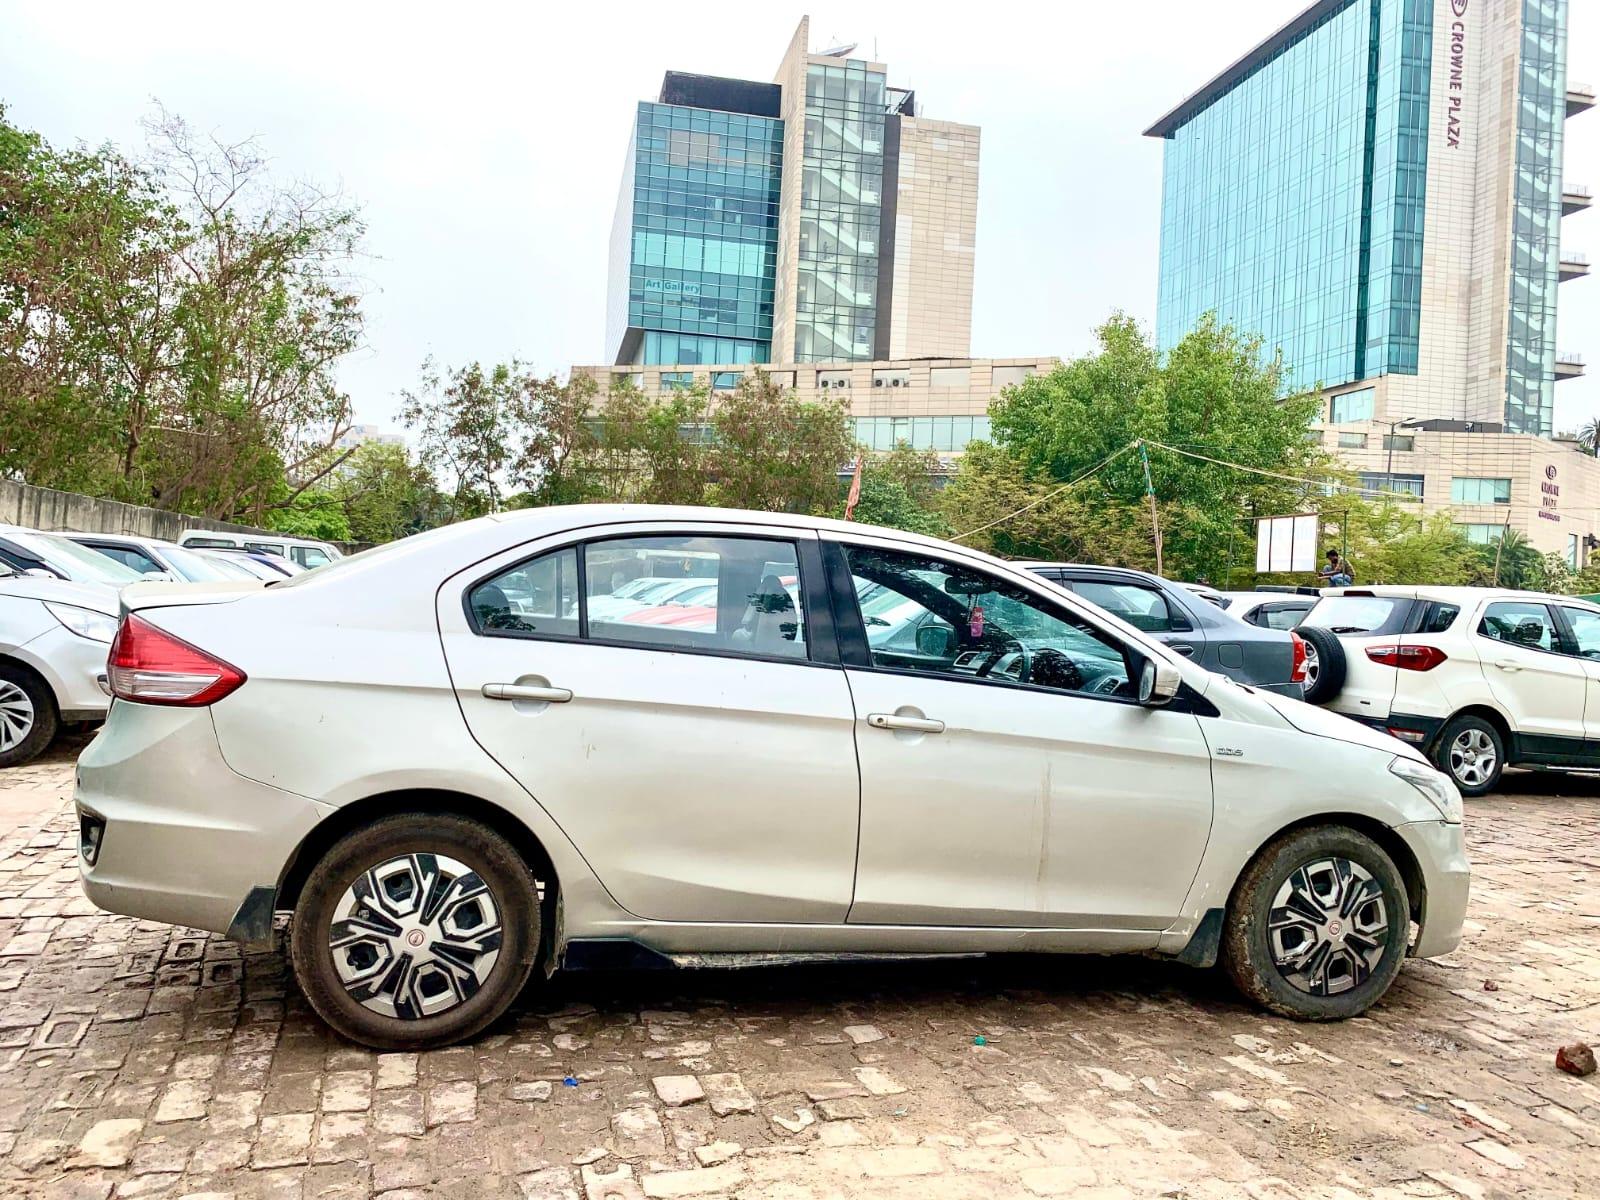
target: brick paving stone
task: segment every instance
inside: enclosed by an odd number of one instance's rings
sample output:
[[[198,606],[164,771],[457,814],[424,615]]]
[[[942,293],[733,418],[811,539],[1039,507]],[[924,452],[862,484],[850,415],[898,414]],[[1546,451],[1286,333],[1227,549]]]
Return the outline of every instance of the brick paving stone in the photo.
[[[18,771],[0,772],[0,798],[21,787],[41,796],[0,837],[0,1195],[309,1200],[312,1195],[544,1200],[875,1195],[920,1200],[1022,1196],[1183,1196],[1192,1200],[1600,1195],[1600,1080],[1569,1078],[1553,1068],[1555,1046],[1600,1035],[1600,781],[1514,775],[1518,793],[1467,802],[1475,894],[1464,946],[1443,960],[1407,963],[1387,999],[1362,1020],[1299,1026],[1246,1006],[1213,974],[1146,960],[1017,958],[734,972],[575,975],[539,985],[473,1045],[423,1054],[378,1054],[338,1041],[313,1017],[278,952],[246,951],[214,936],[98,913],[77,886],[68,750]]]

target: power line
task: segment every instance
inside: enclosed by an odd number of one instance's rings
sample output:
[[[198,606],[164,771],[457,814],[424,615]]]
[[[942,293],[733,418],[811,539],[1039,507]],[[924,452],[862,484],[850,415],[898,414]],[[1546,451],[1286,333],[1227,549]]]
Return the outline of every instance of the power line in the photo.
[[[1036,507],[1065,492],[1096,473],[1115,459],[1140,445],[1140,440],[1136,439],[1106,457],[1089,469],[1062,486],[1031,502],[986,524],[954,536],[949,540],[957,542],[998,525]]]

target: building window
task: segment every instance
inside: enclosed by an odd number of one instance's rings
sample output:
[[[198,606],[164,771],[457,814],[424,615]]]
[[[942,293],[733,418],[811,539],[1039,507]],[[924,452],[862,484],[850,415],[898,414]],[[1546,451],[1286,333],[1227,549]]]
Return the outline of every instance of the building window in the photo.
[[[930,387],[934,389],[969,389],[971,372],[969,367],[932,367],[930,371]]]
[[[714,372],[711,376],[711,386],[713,390],[731,390],[736,389],[743,372],[735,371]]]
[[[1423,475],[1380,472],[1361,472],[1359,476],[1360,484],[1364,492],[1369,495],[1396,494],[1405,494],[1421,498],[1424,494],[1424,479]]]
[[[1566,561],[1569,568],[1575,571],[1580,569],[1580,539],[1578,534],[1568,533],[1567,540]]]
[[[692,387],[694,383],[694,372],[662,372],[660,376],[660,391],[670,391],[686,389]]]
[[[888,369],[877,369],[872,372],[872,388],[899,388],[910,387],[910,369]]]
[[[1504,533],[1506,525],[1498,523],[1458,523],[1457,528],[1461,529],[1470,543],[1478,545],[1486,545],[1493,544]]]
[[[914,449],[953,452],[963,451],[971,441],[988,441],[990,437],[990,419],[986,416],[908,416],[904,417],[856,417],[854,424],[856,440],[872,451],[890,451],[902,442]]]
[[[1342,449],[1361,449],[1367,446],[1367,435],[1363,433],[1341,432],[1337,436],[1337,446]]]
[[[1374,412],[1374,401],[1375,389],[1369,387],[1332,397],[1330,403],[1330,423],[1335,425],[1373,419]]]
[[[1414,437],[1407,435],[1385,435],[1382,440],[1384,450],[1410,452],[1414,450]]]
[[[635,389],[643,389],[643,374],[639,372],[621,372],[611,374],[611,385],[613,389],[631,387]]]
[[[1458,504],[1510,504],[1511,479],[1507,478],[1465,477],[1453,477],[1451,484],[1451,502]]]
[[[851,389],[851,373],[847,370],[830,370],[816,372],[816,385],[819,390],[846,389]]]
[[[991,385],[994,390],[999,390],[1005,387],[1019,385],[1035,373],[1035,368],[1031,366],[997,366],[992,368]]]

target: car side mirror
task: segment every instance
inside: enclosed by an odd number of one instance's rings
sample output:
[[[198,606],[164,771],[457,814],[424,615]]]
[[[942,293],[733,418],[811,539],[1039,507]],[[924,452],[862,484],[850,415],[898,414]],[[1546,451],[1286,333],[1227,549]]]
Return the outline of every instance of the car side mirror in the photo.
[[[916,634],[916,644],[918,653],[929,657],[946,658],[951,657],[953,635],[953,631],[948,625],[929,623],[919,627]]]
[[[1143,662],[1139,677],[1138,701],[1141,706],[1153,708],[1164,706],[1174,698],[1181,683],[1181,675],[1177,667],[1162,660],[1146,657]]]

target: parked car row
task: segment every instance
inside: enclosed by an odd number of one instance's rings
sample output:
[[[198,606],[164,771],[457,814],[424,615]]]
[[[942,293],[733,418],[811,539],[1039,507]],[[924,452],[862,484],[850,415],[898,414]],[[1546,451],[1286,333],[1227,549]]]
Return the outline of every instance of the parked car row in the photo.
[[[279,552],[249,547],[233,535],[218,535],[227,545],[205,548],[125,535],[49,532],[0,524],[0,767],[20,765],[42,753],[63,729],[102,721],[108,708],[107,656],[119,619],[119,590],[141,581],[257,587],[304,572],[303,560],[321,564],[339,555],[336,549],[324,543],[289,538],[265,543]]]

